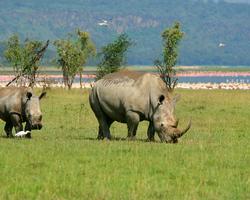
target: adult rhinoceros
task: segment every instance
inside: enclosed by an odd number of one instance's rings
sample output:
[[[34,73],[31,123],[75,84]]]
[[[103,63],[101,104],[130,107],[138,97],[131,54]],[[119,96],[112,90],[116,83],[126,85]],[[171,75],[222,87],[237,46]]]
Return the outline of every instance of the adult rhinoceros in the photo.
[[[123,123],[127,123],[128,131],[128,138],[131,139],[135,137],[138,125],[140,121],[146,120],[150,122],[147,133],[150,141],[154,140],[155,131],[157,132],[159,137],[162,142],[167,142],[174,143],[178,142],[178,138],[188,131],[191,125],[191,121],[184,130],[180,130],[177,128],[178,124],[178,120],[175,119],[174,113],[174,109],[176,101],[176,97],[173,97],[160,77],[153,74],[128,71],[122,71],[114,73],[105,76],[96,82],[89,96],[89,101],[92,109],[99,123],[99,128],[98,139],[103,139],[104,137],[111,139],[110,131],[109,129],[111,124],[115,121]]]
[[[6,122],[4,129],[8,137],[12,137],[12,130],[14,126],[16,133],[23,130],[22,122],[26,122],[25,131],[30,131],[33,129],[42,129],[42,114],[40,108],[40,99],[47,93],[43,92],[39,97],[34,96],[32,89],[24,87],[8,87],[0,89],[0,118]],[[27,137],[31,137],[30,133]]]

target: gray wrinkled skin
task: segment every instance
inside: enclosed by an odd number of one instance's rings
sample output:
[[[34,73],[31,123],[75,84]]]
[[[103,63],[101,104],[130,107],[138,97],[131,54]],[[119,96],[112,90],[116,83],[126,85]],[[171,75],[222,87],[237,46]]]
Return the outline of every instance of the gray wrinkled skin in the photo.
[[[22,122],[26,122],[25,131],[30,131],[34,129],[42,129],[42,114],[40,108],[40,100],[44,97],[46,93],[42,93],[39,97],[33,95],[32,89],[24,87],[8,87],[4,88],[0,88],[0,118],[6,122],[4,129],[6,133],[7,137],[13,137],[12,132],[14,126],[16,133],[23,130]],[[30,133],[27,137],[31,137]]]
[[[107,75],[95,83],[95,85],[92,89],[89,98],[90,105],[99,123],[99,128],[98,139],[102,139],[106,138],[111,139],[110,128],[111,124],[115,121],[127,124],[128,130],[128,138],[133,139],[136,135],[137,128],[140,121],[146,120],[149,121],[149,125],[147,133],[149,141],[154,141],[154,136],[156,131],[162,142],[177,143],[179,138],[190,129],[191,123],[183,130],[177,129],[178,123],[174,115],[174,109],[176,101],[176,97],[172,97],[171,92],[169,92],[164,83],[159,76],[153,74],[127,71],[121,71]]]

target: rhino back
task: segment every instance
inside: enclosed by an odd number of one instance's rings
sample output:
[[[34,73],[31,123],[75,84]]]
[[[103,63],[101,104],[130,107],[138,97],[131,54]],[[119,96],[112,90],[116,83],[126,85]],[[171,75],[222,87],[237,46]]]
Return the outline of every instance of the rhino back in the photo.
[[[21,115],[22,109],[22,97],[25,93],[26,89],[24,88],[8,87],[6,88],[1,88],[0,91],[0,118],[4,120],[4,121],[8,120],[9,116],[10,113],[13,112],[20,113]]]
[[[139,113],[141,117],[141,120],[149,118],[151,111],[151,105],[153,96],[161,93],[165,86],[161,84],[161,79],[157,76],[152,74],[139,72],[125,71],[114,73],[106,76],[102,79],[96,82],[92,92],[95,94],[102,109],[108,116],[117,121],[126,123],[126,113],[130,110]]]

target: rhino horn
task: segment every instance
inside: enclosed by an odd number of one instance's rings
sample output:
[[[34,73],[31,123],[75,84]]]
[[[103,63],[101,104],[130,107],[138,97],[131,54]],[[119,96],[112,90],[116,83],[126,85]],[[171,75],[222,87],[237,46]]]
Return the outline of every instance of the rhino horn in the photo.
[[[191,124],[191,120],[190,120],[187,127],[185,129],[181,130],[180,130],[176,128],[173,134],[174,139],[175,138],[179,138],[185,134],[190,128],[192,123]]]

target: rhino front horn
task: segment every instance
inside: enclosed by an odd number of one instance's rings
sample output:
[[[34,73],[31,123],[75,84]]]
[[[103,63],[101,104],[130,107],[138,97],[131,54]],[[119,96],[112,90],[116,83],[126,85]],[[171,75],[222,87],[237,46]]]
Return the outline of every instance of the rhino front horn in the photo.
[[[190,120],[187,127],[186,128],[182,130],[176,129],[173,134],[173,135],[175,138],[179,138],[185,134],[190,128],[192,123],[191,124],[191,120]]]

